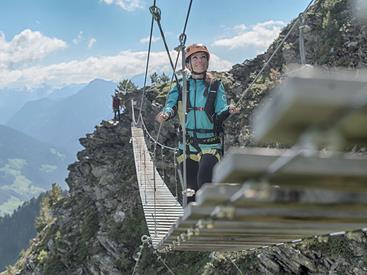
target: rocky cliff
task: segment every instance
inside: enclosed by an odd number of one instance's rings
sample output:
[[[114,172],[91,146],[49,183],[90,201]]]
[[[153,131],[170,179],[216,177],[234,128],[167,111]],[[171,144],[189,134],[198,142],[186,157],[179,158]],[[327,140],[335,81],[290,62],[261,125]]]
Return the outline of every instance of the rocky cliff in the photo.
[[[313,238],[299,243],[234,253],[172,253],[165,255],[159,255],[147,247],[140,248],[142,235],[147,233],[137,186],[130,136],[131,115],[129,111],[118,124],[106,120],[96,127],[96,131],[79,140],[85,149],[78,153],[78,161],[70,166],[67,181],[70,188],[69,196],[50,201],[50,217],[39,230],[38,236],[32,242],[28,250],[24,251],[15,266],[8,269],[8,274],[132,274],[138,250],[142,249],[143,254],[136,271],[140,274],[170,274],[168,267],[176,274],[241,274],[239,270],[244,274],[361,274],[367,273],[367,245],[365,232],[359,231],[337,236]],[[349,0],[318,0],[305,17],[308,31],[305,36],[306,58],[308,63],[326,66],[344,66],[354,68],[364,68],[367,61],[366,26],[357,24],[351,12]],[[248,119],[253,109],[291,66],[290,64],[299,62],[298,45],[298,32],[294,32],[280,50],[262,76],[244,98],[241,115],[230,118],[227,124],[227,146],[237,145],[244,146],[253,144]],[[237,100],[288,31],[289,26],[283,30],[280,36],[269,48],[267,52],[255,58],[234,66],[231,71],[216,75],[222,78],[228,92],[230,99]],[[147,126],[154,136],[158,133],[158,126],[154,123],[152,114],[157,112],[162,105],[167,87],[160,86],[148,89],[143,112]],[[160,141],[170,145],[175,143],[176,135],[172,125],[178,122],[172,121],[162,129]],[[166,181],[173,186],[175,181],[171,165],[161,165],[161,172],[166,174]],[[169,164],[172,158],[166,151],[158,153]],[[139,100],[140,93],[127,94],[127,103],[131,99]]]
[[[141,243],[140,237],[147,232],[138,189],[130,140],[130,132],[131,118],[129,114],[125,114],[120,122],[104,121],[96,127],[95,132],[80,139],[80,143],[86,148],[77,154],[78,161],[69,166],[69,175],[66,181],[70,188],[68,196],[54,199],[49,203],[50,209],[49,218],[38,227],[39,232],[27,250],[22,253],[20,258],[14,267],[9,267],[5,274],[129,274],[134,267],[136,254]],[[161,260],[150,248],[146,248],[139,268],[148,274],[154,274],[165,268]],[[196,254],[180,256],[175,252],[176,256],[171,256],[171,260],[177,268],[182,267],[184,271],[190,269],[189,265],[194,261],[203,261],[202,257],[197,259]],[[134,94],[132,98],[137,98],[139,94]]]

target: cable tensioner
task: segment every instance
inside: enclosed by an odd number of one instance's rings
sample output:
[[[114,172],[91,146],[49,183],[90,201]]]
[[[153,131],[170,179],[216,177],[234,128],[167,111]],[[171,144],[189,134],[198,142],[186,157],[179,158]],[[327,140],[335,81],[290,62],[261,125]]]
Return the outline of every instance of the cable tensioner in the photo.
[[[156,21],[160,21],[161,17],[161,12],[160,8],[154,5],[155,6],[151,6],[149,9],[152,15]]]

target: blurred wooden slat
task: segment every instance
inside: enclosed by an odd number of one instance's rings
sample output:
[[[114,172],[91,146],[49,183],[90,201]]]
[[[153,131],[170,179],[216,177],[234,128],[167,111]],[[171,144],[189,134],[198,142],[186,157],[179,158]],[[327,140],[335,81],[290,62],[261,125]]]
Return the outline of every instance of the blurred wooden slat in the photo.
[[[346,141],[350,143],[356,143],[367,144],[367,127],[361,126],[367,124],[367,106],[361,108],[353,113],[349,112],[359,104],[367,101],[367,82],[360,80],[337,79],[320,75],[314,78],[292,77],[286,80],[271,93],[271,97],[262,107],[255,111],[252,119],[255,141],[263,143],[269,143],[279,142],[283,144],[294,144],[305,131],[312,130],[318,130],[328,128],[337,125],[336,129],[340,132]],[[342,118],[342,123],[337,122]]]
[[[367,158],[348,158],[339,156],[323,157],[312,156],[310,157],[298,156],[275,174],[271,176],[271,183],[283,186],[289,186],[329,188],[344,190],[367,191]],[[282,151],[276,149],[254,148],[244,149],[236,148],[226,155],[221,162],[216,165],[213,174],[213,183],[241,183],[247,180],[254,179],[262,175],[267,171],[268,167],[282,155]]]

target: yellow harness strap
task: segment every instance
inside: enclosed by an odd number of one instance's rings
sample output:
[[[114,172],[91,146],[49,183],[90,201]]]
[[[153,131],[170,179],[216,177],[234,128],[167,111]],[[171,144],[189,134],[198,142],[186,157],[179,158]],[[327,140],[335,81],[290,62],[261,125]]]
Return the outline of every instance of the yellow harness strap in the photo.
[[[202,155],[207,154],[214,155],[220,162],[221,156],[217,149],[205,149],[200,152],[196,154],[189,154],[188,153],[187,158],[197,162],[199,162],[202,156]],[[184,154],[182,154],[177,157],[177,163],[179,164],[183,162],[184,160]]]

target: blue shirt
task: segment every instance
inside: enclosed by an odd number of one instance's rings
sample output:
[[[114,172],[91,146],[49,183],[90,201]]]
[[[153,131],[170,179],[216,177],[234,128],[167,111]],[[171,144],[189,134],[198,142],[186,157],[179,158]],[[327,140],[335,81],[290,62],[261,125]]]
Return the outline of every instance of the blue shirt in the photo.
[[[196,110],[190,109],[187,114],[186,127],[187,132],[190,137],[194,137],[194,133],[193,129],[213,130],[214,125],[210,120],[204,110]],[[207,96],[204,95],[206,88],[205,81],[201,79],[197,79],[189,78],[189,93],[190,107],[200,107],[204,108],[206,104]],[[218,115],[227,110],[228,106],[226,97],[223,85],[220,83],[219,87],[216,93],[216,97],[214,105],[214,112]],[[163,108],[163,112],[173,114],[173,109],[177,104],[179,96],[179,92],[176,85],[169,93],[165,107]],[[219,144],[199,144],[201,150],[214,149],[220,149],[222,144],[218,143]],[[214,132],[208,133],[198,133],[197,131],[196,136],[198,138],[209,138],[215,136]],[[190,152],[197,152],[197,150],[190,145]],[[178,148],[182,149],[183,145],[180,143]]]

